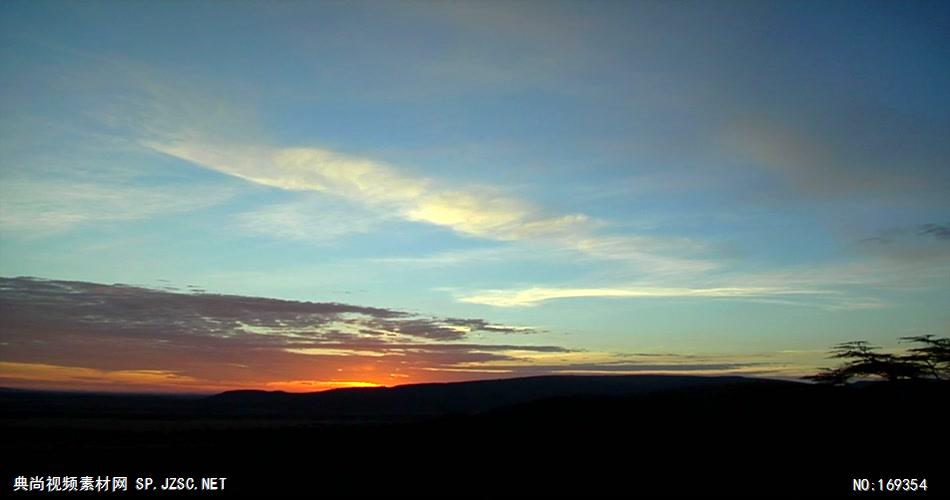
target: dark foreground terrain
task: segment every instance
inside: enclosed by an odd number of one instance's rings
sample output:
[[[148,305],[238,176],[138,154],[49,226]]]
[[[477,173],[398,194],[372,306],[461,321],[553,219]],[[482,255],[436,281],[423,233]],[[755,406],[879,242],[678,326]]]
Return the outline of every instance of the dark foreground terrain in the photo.
[[[160,497],[306,496],[316,498],[343,496],[525,497],[530,496],[616,497],[689,496],[822,497],[833,496],[910,498],[947,497],[948,385],[935,383],[868,383],[838,388],[789,382],[735,378],[620,376],[616,377],[543,377],[482,382],[331,391],[304,395],[242,391],[203,397],[80,394],[0,390],[2,496],[10,495],[16,476],[127,476],[130,492],[97,493],[101,499],[137,495]],[[877,479],[927,479],[927,492],[853,492],[854,479],[868,479],[870,488],[877,488]],[[194,478],[197,491],[161,490],[168,478]],[[201,490],[201,478],[226,477],[223,490]],[[135,491],[137,479],[153,478],[155,490]],[[50,493],[16,492],[18,496],[47,497]],[[75,491],[62,496],[84,496]]]

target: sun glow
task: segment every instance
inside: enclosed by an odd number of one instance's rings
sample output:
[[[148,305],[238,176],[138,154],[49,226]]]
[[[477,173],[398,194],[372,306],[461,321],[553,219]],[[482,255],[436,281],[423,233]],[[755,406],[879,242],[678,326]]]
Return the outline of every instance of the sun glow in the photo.
[[[280,381],[267,383],[266,385],[269,389],[278,390],[289,392],[312,392],[345,388],[357,388],[384,387],[383,384],[365,381],[316,380],[293,380],[289,381]]]

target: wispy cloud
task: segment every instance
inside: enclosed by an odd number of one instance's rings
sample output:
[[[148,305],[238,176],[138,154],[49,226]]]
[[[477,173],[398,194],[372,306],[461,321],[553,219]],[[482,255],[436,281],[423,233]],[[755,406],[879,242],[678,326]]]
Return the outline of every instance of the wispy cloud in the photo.
[[[736,156],[750,160],[757,166],[772,170],[788,180],[801,193],[829,197],[863,194],[914,199],[919,202],[941,199],[950,179],[942,166],[949,151],[943,136],[946,127],[925,116],[916,116],[866,103],[842,101],[832,114],[820,108],[810,111],[808,107],[782,110],[768,118],[761,117],[761,111],[737,111],[734,128],[727,132],[724,143]],[[739,104],[738,108],[743,109],[747,104]],[[912,175],[924,172],[928,175]]]
[[[727,374],[798,378],[813,371],[813,367],[825,361],[825,351],[792,351],[784,352],[733,354],[710,353],[704,354],[650,353],[635,353],[619,354],[576,352],[556,353],[524,353],[534,361],[530,364],[505,359],[463,363],[447,368],[431,368],[432,371],[455,373],[504,374],[511,376],[522,376],[557,373],[562,374],[680,374],[684,373],[720,375]]]
[[[0,229],[36,236],[50,234],[96,223],[137,220],[162,214],[182,213],[221,203],[233,195],[233,190],[225,187],[196,185],[171,185],[144,187],[98,183],[80,182],[76,183],[26,179],[5,179],[0,185]]]
[[[873,272],[867,273],[867,278],[884,275],[899,278],[905,282],[919,274],[922,278],[939,276],[950,264],[950,246],[944,244],[950,240],[950,225],[930,223],[909,226],[893,227],[878,231],[871,236],[856,241],[853,247],[860,255],[878,261]],[[922,283],[927,280],[915,279]]]
[[[699,297],[726,298],[755,298],[781,296],[812,295],[829,293],[816,290],[752,287],[687,288],[632,287],[620,288],[554,288],[534,287],[520,290],[489,290],[461,296],[457,299],[462,302],[500,307],[526,307],[535,306],[550,300],[576,298],[695,298]]]
[[[505,261],[509,262],[514,259],[539,258],[537,253],[529,254],[520,249],[509,247],[504,247],[483,248],[442,252],[420,256],[408,256],[388,257],[369,259],[373,263],[403,267],[424,268],[449,267],[477,263]]]
[[[173,371],[161,370],[106,370],[77,366],[54,365],[42,363],[23,363],[0,361],[0,380],[22,382],[65,384],[120,385],[141,388],[173,386],[177,384],[189,384],[197,381],[192,377],[181,375]]]
[[[433,180],[406,174],[383,162],[315,148],[268,149],[229,144],[221,145],[188,141],[148,142],[147,146],[159,151],[217,171],[263,185],[291,191],[313,191],[326,193],[385,209],[395,209],[400,216],[408,220],[425,222],[449,228],[460,233],[499,240],[519,240],[559,234],[584,225],[589,220],[585,215],[547,216],[537,207],[507,196],[492,188],[445,189],[436,187]]]
[[[337,380],[288,380],[286,381],[280,381],[270,382],[266,384],[267,388],[274,390],[279,390],[291,392],[309,392],[320,391],[329,389],[352,388],[379,387],[381,385],[375,383],[359,381]]]
[[[25,237],[40,237],[101,224],[141,220],[167,214],[179,214],[219,204],[237,194],[236,183],[213,183],[168,167],[153,151],[142,149],[136,139],[156,134],[173,122],[213,128],[223,122],[234,123],[248,122],[229,114],[226,118],[214,109],[216,101],[196,95],[181,78],[169,78],[143,64],[29,37],[22,50],[44,53],[42,68],[28,63],[19,77],[36,83],[22,86],[28,93],[6,95],[0,126],[5,140],[0,142],[0,229]],[[58,114],[32,104],[37,101],[57,101]]]
[[[931,223],[929,224],[924,224],[917,227],[917,231],[919,235],[928,235],[938,240],[946,241],[950,240],[950,224],[937,224]]]
[[[235,218],[233,229],[240,234],[264,236],[281,240],[324,244],[348,235],[371,232],[392,218],[383,213],[370,211],[350,203],[334,203],[309,198],[282,203],[270,204],[239,214]]]
[[[711,260],[694,258],[700,244],[684,240],[666,240],[644,236],[605,236],[597,232],[603,223],[584,214],[553,214],[536,205],[509,195],[497,188],[489,186],[444,187],[432,178],[412,175],[383,162],[316,148],[267,148],[180,139],[144,142],[151,149],[251,182],[284,190],[326,193],[410,221],[428,223],[450,229],[460,234],[498,241],[526,241],[539,242],[600,259],[622,260],[654,272],[694,272],[717,267]],[[288,222],[287,236],[300,240],[307,224],[299,213],[291,214],[283,209],[272,209],[250,216],[255,227],[260,220]],[[282,232],[273,228],[272,233]]]
[[[686,238],[655,238],[640,236],[595,236],[570,242],[575,248],[585,254],[596,258],[616,261],[637,263],[651,274],[659,275],[666,274],[697,274],[713,270],[719,267],[719,263],[710,259],[699,256],[711,253],[709,247],[695,240]]]
[[[620,236],[605,234],[605,222],[583,213],[552,211],[498,186],[460,184],[418,173],[411,165],[399,167],[377,158],[317,147],[271,147],[252,108],[229,100],[208,88],[208,83],[186,75],[171,75],[132,60],[79,53],[69,55],[112,75],[112,81],[103,81],[99,71],[75,70],[88,86],[110,88],[123,97],[92,113],[97,122],[119,132],[126,142],[257,184],[291,192],[320,193],[363,208],[358,216],[314,213],[306,202],[283,203],[249,210],[238,216],[234,227],[245,233],[287,240],[323,243],[335,237],[373,229],[381,218],[391,217],[443,227],[462,235],[489,240],[512,242],[535,242],[594,258],[623,262],[649,273],[692,273],[717,267],[713,260],[696,249],[696,243],[655,236]],[[523,28],[527,19],[519,20],[476,9],[480,14],[509,27]],[[547,27],[536,34],[546,40],[536,48],[546,50],[559,31]],[[574,16],[553,15],[559,23],[574,24]],[[455,13],[444,19],[461,21]]]

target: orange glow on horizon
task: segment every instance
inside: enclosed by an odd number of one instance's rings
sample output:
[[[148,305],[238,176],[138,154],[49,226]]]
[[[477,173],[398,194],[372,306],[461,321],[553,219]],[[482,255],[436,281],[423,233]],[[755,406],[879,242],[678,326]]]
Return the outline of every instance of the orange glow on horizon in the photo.
[[[274,390],[289,392],[315,392],[335,389],[381,387],[413,383],[412,377],[399,373],[390,373],[387,380],[366,380],[308,379],[265,381],[255,381],[245,380],[228,383],[205,381],[173,371],[144,369],[136,370],[107,370],[84,367],[36,363],[0,362],[0,385],[26,389],[49,390],[66,390],[122,392],[210,393],[241,389]]]
[[[314,392],[334,389],[349,388],[359,388],[384,387],[384,385],[379,383],[364,381],[313,380],[294,380],[292,381],[286,381],[270,382],[266,384],[266,388],[270,390],[278,390],[288,392]]]

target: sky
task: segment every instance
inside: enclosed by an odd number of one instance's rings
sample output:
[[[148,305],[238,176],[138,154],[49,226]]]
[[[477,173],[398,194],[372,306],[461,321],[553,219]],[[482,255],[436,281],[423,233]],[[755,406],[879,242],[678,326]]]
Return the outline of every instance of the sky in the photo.
[[[664,373],[795,378],[830,364],[825,353],[837,342],[861,339],[899,350],[898,337],[950,332],[950,35],[950,4],[943,2],[610,1],[424,2],[10,1],[0,3],[0,383],[11,387],[196,393],[249,387],[295,391],[552,374]]]

